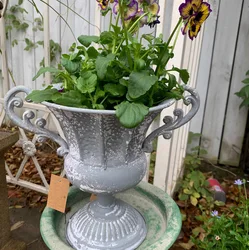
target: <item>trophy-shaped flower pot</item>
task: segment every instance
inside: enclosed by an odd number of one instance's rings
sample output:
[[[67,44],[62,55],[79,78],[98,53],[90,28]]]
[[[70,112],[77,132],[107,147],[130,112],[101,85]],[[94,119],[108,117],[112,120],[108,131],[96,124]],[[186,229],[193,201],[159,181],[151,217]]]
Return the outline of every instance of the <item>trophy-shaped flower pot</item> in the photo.
[[[174,100],[169,100],[155,107],[151,108],[149,113],[141,124],[132,129],[124,128],[119,122],[115,115],[115,111],[74,108],[43,102],[57,118],[66,137],[66,142],[55,133],[44,128],[46,124],[45,120],[39,118],[33,126],[30,120],[35,117],[33,111],[26,111],[21,120],[14,112],[15,107],[22,108],[23,102],[16,94],[20,92],[30,93],[25,87],[17,87],[9,91],[5,99],[5,109],[10,118],[16,125],[35,133],[41,137],[49,137],[61,145],[57,152],[65,158],[64,166],[67,177],[73,185],[84,191],[97,194],[97,199],[79,210],[71,218],[67,226],[67,240],[74,249],[106,249],[125,250],[138,248],[146,236],[146,225],[141,214],[130,205],[120,200],[116,199],[113,195],[133,187],[141,181],[145,174],[147,167],[145,152],[150,152],[152,140],[161,134],[167,139],[171,138],[172,131],[188,122],[197,112],[199,105],[198,95],[190,88],[184,87],[191,95],[186,97],[185,101],[193,106],[188,114],[184,116],[182,110],[177,109],[174,113],[176,119],[169,117],[164,118],[165,125],[159,128],[146,137],[146,133],[151,123],[160,112],[174,103]]]

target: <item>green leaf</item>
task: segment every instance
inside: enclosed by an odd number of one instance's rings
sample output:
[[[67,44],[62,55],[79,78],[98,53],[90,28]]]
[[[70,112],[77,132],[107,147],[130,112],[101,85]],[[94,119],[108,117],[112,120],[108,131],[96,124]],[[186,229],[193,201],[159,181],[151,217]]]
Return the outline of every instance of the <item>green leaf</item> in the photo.
[[[126,87],[128,87],[129,82],[127,82],[129,81],[122,78],[119,80],[119,82],[120,84]]]
[[[190,199],[191,204],[194,206],[195,206],[199,203],[198,202],[197,198],[193,197],[195,196],[191,196]]]
[[[77,72],[79,70],[80,66],[80,62],[78,61],[72,61],[64,57],[62,57],[61,62],[62,66],[71,74],[73,74]]]
[[[135,68],[139,71],[144,70],[146,66],[146,63],[143,59],[139,58],[135,60]]]
[[[25,31],[29,26],[28,24],[24,22],[25,23],[23,23],[18,27],[16,28],[19,30]]]
[[[116,111],[116,115],[118,118],[120,122],[124,127],[131,128],[135,127],[144,120],[145,116],[148,114],[149,110],[149,108],[142,104],[138,103],[130,103],[126,101],[127,102],[123,102],[115,107]]]
[[[18,41],[15,39],[13,40],[12,41],[11,45],[12,43],[12,47],[15,47],[13,46],[18,45]]]
[[[33,90],[26,98],[26,100],[30,100],[36,103],[39,103],[45,101],[51,101],[52,99],[53,94],[57,93],[59,91],[56,89],[46,88],[48,89],[40,90]]]
[[[78,37],[78,41],[83,45],[86,47],[89,47],[90,46],[92,42],[97,43],[98,43],[100,38],[98,36],[94,36],[80,35],[82,36]]]
[[[103,110],[106,108],[101,104],[94,104],[92,105],[94,109]]]
[[[147,72],[132,72],[129,77],[128,92],[129,96],[134,99],[138,98],[143,95],[157,82],[158,78],[154,75],[150,76]]]
[[[184,189],[183,190],[184,193],[190,195],[188,194],[192,194],[192,191],[186,188]]]
[[[26,38],[25,37],[25,42],[27,46],[23,49],[27,51],[28,51],[33,48],[35,47],[35,45],[30,39]]]
[[[171,59],[169,58],[173,58],[174,54],[169,52],[169,50],[167,46],[166,47],[166,43],[163,49],[159,51],[159,59],[156,60],[157,70],[159,75],[163,74],[168,61]]]
[[[249,77],[249,69],[246,73],[246,75],[248,75]]]
[[[201,197],[199,193],[195,192],[194,191],[193,196],[196,198],[200,198]]]
[[[176,79],[175,75],[171,74],[168,74],[169,78],[168,87],[169,90],[171,90],[176,86],[177,86],[178,83]]]
[[[103,44],[111,44],[115,38],[114,32],[110,31],[105,31],[101,33],[100,38],[100,43]]]
[[[111,62],[114,60],[115,56],[114,54],[108,54],[106,57],[100,56],[97,57],[96,62],[96,69],[98,77],[102,80],[103,79],[104,79],[107,72],[107,69]]]
[[[240,93],[241,97],[244,97],[249,98],[249,85],[244,86],[242,89],[241,89],[239,93]]]
[[[44,46],[44,41],[38,41],[37,44],[43,46]]]
[[[89,58],[94,59],[96,59],[98,57],[99,53],[95,48],[91,46],[92,47],[89,47],[88,51],[87,49],[87,53],[89,57]]]
[[[105,95],[106,94],[105,91],[102,90],[98,88],[97,89],[93,97],[94,99],[94,101],[96,104],[99,98],[103,98]]]
[[[57,93],[53,95],[52,100],[54,102],[61,105],[73,107],[85,107],[82,104],[82,100],[83,98],[80,92],[75,90],[70,90],[70,91],[63,93]]]
[[[112,27],[114,31],[114,33],[118,35],[119,33],[120,35],[121,28],[118,26],[112,24]]]
[[[142,37],[143,38],[151,44],[154,39],[154,36],[150,34],[143,34]]]
[[[249,99],[245,99],[240,105],[239,108],[240,108],[244,107],[242,106],[249,107]]]
[[[77,79],[77,87],[81,93],[90,93],[94,92],[97,84],[97,75],[92,73],[88,71],[89,72],[85,72],[82,76]]]
[[[203,228],[201,227],[197,227],[192,230],[192,235],[193,233],[194,237],[197,237],[202,231],[203,233]]]
[[[249,78],[247,78],[243,80],[242,83],[249,84]]]
[[[18,5],[22,5],[23,4],[23,0],[18,0]]]
[[[58,74],[58,73],[62,72],[62,71],[52,67],[42,67],[42,69],[41,67],[35,76],[34,76],[32,80],[34,81],[35,80],[41,75],[47,72],[54,73]]]
[[[113,96],[124,96],[126,94],[127,88],[125,86],[118,84],[110,84],[112,83],[104,85],[104,88],[105,92],[109,93]]]
[[[178,72],[180,77],[185,84],[187,84],[190,76],[189,75],[188,71],[185,69],[180,69],[176,67],[172,67],[174,68],[171,70]]]
[[[189,196],[186,194],[179,194],[178,199],[179,197],[179,200],[183,201],[188,200]]]
[[[112,10],[109,6],[108,8],[102,10],[101,8],[101,12],[102,16],[106,16],[108,13],[108,12]]]

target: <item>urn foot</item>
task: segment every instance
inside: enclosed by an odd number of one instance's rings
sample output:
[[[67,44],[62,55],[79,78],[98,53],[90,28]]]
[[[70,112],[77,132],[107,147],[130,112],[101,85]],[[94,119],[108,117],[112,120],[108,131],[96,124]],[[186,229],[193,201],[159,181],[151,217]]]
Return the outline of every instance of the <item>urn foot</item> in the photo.
[[[106,197],[101,197],[97,200],[89,203],[73,215],[69,221],[67,227],[67,239],[72,247],[78,250],[109,250],[113,249],[118,250],[132,250],[137,248],[142,243],[146,236],[147,231],[144,219],[138,211],[128,204],[111,196],[104,196]]]

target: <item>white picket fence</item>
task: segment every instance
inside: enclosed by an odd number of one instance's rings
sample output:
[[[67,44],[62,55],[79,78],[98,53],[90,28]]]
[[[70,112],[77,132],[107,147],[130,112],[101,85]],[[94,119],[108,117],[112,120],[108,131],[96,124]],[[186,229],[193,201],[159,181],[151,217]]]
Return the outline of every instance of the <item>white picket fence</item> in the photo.
[[[202,144],[209,152],[207,156],[216,162],[221,159],[222,163],[230,154],[230,150],[226,151],[229,143],[229,147],[241,149],[244,128],[246,119],[245,110],[238,110],[239,99],[232,94],[240,88],[240,83],[247,68],[249,57],[248,52],[249,46],[245,46],[249,33],[246,25],[249,15],[249,0],[240,0],[236,1],[230,0],[222,1],[210,0],[213,11],[204,27],[196,40],[192,42],[186,37],[180,35],[177,43],[175,56],[171,64],[180,67],[187,68],[191,74],[190,85],[197,88],[201,97],[201,109],[191,123],[175,131],[171,140],[166,140],[161,137],[158,139],[154,183],[157,186],[171,194],[183,169],[183,160],[186,153],[188,130],[203,134]],[[21,32],[9,32],[9,39],[5,42],[4,19],[0,18],[0,27],[2,58],[2,73],[5,77],[0,79],[0,111],[4,95],[8,89],[15,85],[23,85],[36,90],[43,86],[43,79],[39,78],[35,81],[31,80],[39,68],[39,64],[44,56],[45,64],[49,65],[50,59],[49,40],[51,39],[60,44],[63,52],[67,51],[71,44],[75,42],[75,38],[82,34],[91,35],[99,35],[99,27],[102,31],[107,28],[109,21],[100,16],[98,7],[95,0],[43,0],[51,5],[53,10],[39,0],[35,0],[36,5],[43,14],[44,22],[44,32],[33,32],[33,19],[40,16],[28,1],[24,0],[23,7],[30,13],[25,16],[30,25],[25,34]],[[152,31],[156,34],[162,34],[167,38],[177,22],[179,17],[178,8],[183,0],[160,0],[161,10],[161,23]],[[160,119],[153,124],[154,129],[162,123],[162,118],[167,115],[172,115],[175,108],[183,108],[186,113],[188,108],[180,102],[174,106],[163,111]],[[28,51],[24,51],[25,45],[24,38],[29,38],[33,43],[44,39],[44,51],[41,47]],[[69,6],[82,17],[90,21],[91,25],[81,19],[78,15],[67,9],[65,5]],[[48,188],[33,187],[35,189],[46,193]],[[10,76],[8,81],[7,67],[12,73],[15,83]],[[18,46],[10,46],[14,39],[18,39]],[[12,176],[8,180],[12,179],[20,185],[24,185]],[[0,125],[4,117],[3,110],[0,114]],[[5,47],[8,57],[7,66],[4,52]],[[228,9],[233,15],[232,19],[227,14]],[[14,5],[16,1],[10,1],[9,6]],[[45,82],[49,82],[49,76],[46,76]],[[238,155],[234,164],[238,164]],[[145,33],[152,32],[146,28]],[[55,11],[62,15],[61,19]],[[68,23],[71,29],[67,26],[64,20]],[[194,144],[199,146],[199,140]],[[40,109],[37,105],[35,109]],[[240,13],[243,7],[243,13]]]

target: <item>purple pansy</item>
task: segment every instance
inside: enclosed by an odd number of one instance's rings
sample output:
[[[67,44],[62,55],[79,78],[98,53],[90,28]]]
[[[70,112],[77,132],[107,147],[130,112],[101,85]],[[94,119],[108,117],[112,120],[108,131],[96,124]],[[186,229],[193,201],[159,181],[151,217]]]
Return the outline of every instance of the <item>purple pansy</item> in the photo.
[[[139,6],[137,1],[135,0],[131,0],[127,6],[127,10],[125,12],[124,17],[125,21],[129,20],[134,17],[135,17],[138,12],[138,6]],[[119,10],[119,4],[118,0],[115,0],[114,7],[113,5],[113,10],[114,14],[117,14]]]

